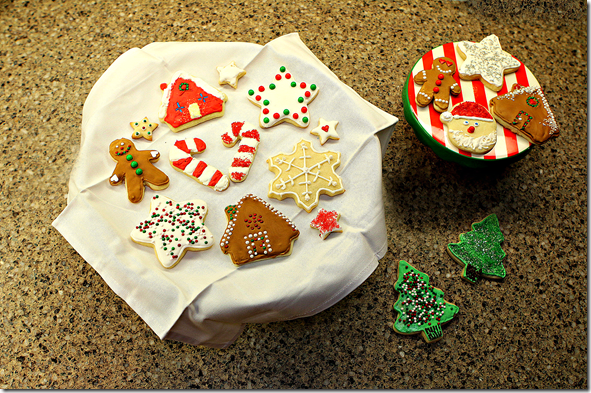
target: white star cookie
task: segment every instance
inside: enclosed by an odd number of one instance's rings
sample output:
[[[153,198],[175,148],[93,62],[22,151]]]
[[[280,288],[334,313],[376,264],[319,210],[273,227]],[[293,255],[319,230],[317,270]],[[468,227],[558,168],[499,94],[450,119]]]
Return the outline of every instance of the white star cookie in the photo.
[[[239,79],[246,74],[246,71],[238,67],[234,61],[223,67],[220,66],[216,68],[219,74],[219,85],[228,84],[236,89],[237,87],[238,79]]]
[[[193,251],[207,250],[213,246],[213,236],[203,222],[207,213],[207,205],[204,201],[197,199],[178,203],[169,198],[157,194],[151,200],[149,218],[139,223],[131,233],[131,239],[138,244],[153,247],[157,257],[164,268],[171,268],[178,264],[188,250]]]
[[[318,126],[310,131],[311,134],[319,137],[322,146],[328,139],[340,140],[339,136],[336,131],[336,128],[338,124],[338,121],[328,121],[320,117]]]
[[[474,43],[467,41],[463,41],[457,44],[458,52],[461,57],[465,60],[459,69],[459,75],[461,79],[468,80],[473,80],[480,79],[485,86],[494,91],[498,91],[502,88],[505,74],[517,71],[521,64],[518,60],[514,58],[508,53],[502,50],[497,36],[493,34],[485,38],[479,43]]]

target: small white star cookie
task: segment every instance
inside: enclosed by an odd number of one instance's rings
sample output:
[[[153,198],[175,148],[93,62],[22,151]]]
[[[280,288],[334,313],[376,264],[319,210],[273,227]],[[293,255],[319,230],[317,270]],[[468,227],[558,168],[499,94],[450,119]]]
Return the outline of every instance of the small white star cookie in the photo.
[[[143,137],[148,140],[152,142],[153,135],[153,131],[157,128],[159,124],[157,123],[150,122],[148,118],[146,117],[140,121],[134,122],[130,122],[130,124],[133,129],[132,139],[138,139]]]
[[[318,229],[320,232],[319,236],[324,240],[333,232],[343,232],[343,229],[339,226],[338,221],[340,217],[340,213],[336,211],[329,211],[321,208],[318,213],[318,214],[310,224],[311,228]]]
[[[311,134],[319,137],[322,146],[328,139],[340,140],[339,136],[336,131],[336,128],[338,124],[338,121],[328,121],[320,117],[318,126],[310,131]]]
[[[238,67],[234,61],[225,66],[224,67],[220,66],[216,68],[219,73],[219,84],[221,85],[228,84],[235,89],[237,88],[238,79],[239,79],[246,74],[246,71]]]

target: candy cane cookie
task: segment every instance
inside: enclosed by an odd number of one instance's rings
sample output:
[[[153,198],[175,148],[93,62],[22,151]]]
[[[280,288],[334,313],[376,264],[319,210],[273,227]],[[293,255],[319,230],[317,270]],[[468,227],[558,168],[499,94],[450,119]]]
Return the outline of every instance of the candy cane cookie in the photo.
[[[214,167],[200,160],[193,158],[191,154],[201,153],[206,149],[206,145],[200,138],[185,138],[187,139],[177,140],[170,149],[169,154],[169,160],[173,168],[181,172],[194,179],[199,183],[209,187],[217,191],[223,191],[228,188],[229,184],[228,177]]]
[[[231,125],[231,130],[222,135],[222,141],[225,146],[231,148],[240,140],[238,151],[235,155],[229,169],[230,179],[234,182],[241,182],[245,180],[249,172],[256,154],[258,145],[260,141],[260,136],[255,126],[247,122],[233,122]]]

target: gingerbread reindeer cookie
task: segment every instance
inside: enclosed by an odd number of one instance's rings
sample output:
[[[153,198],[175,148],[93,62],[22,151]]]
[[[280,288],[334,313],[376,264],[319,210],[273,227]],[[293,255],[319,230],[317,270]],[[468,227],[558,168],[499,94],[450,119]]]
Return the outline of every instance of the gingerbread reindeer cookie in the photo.
[[[456,65],[454,61],[447,57],[441,57],[433,60],[432,69],[419,71],[414,77],[414,81],[422,86],[416,97],[416,104],[421,107],[426,107],[432,102],[435,110],[439,112],[444,112],[449,107],[450,94],[457,95],[461,93],[461,87],[452,76],[456,73]]]
[[[109,183],[114,186],[120,184],[125,180],[128,198],[133,203],[139,203],[143,198],[145,185],[154,190],[162,190],[168,187],[169,183],[169,177],[151,163],[159,160],[160,152],[153,150],[137,150],[133,142],[124,138],[111,142],[109,149],[110,156],[118,163],[112,175],[109,179]]]

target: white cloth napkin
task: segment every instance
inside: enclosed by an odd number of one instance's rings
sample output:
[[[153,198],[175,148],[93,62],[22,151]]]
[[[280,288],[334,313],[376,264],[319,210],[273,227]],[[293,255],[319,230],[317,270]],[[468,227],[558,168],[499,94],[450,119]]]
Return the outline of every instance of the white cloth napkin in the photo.
[[[136,311],[160,338],[174,339],[196,345],[227,347],[238,337],[245,324],[284,320],[313,315],[333,305],[362,283],[374,270],[387,248],[387,242],[381,183],[381,160],[397,119],[367,102],[342,82],[312,54],[296,34],[288,34],[263,46],[247,43],[153,43],[141,49],[134,48],[121,55],[98,80],[86,100],[83,111],[81,147],[70,177],[68,204],[53,224],[82,257],[102,276],[106,283]],[[169,147],[178,139],[198,136],[207,144],[207,149],[196,157],[227,173],[236,149],[223,147],[221,136],[235,120],[258,124],[259,108],[247,100],[247,89],[269,84],[281,65],[286,66],[297,82],[315,83],[321,91],[310,105],[310,125],[305,130],[286,123],[267,129],[260,128],[261,143],[248,178],[243,183],[232,183],[225,192],[217,192],[174,170],[168,162]],[[129,203],[124,185],[111,186],[108,181],[116,165],[107,152],[110,142],[121,137],[130,138],[132,131],[129,123],[146,117],[156,123],[161,97],[160,83],[168,83],[178,69],[197,76],[229,96],[224,116],[177,133],[162,124],[154,131],[152,143],[140,138],[134,141],[139,150],[158,150],[162,156],[155,165],[170,177],[170,187],[158,192],[147,188],[142,203]],[[266,200],[292,220],[301,232],[290,256],[256,262],[237,267],[221,251],[218,243],[226,225],[224,208],[250,192]],[[174,269],[164,269],[157,260],[153,249],[131,242],[130,233],[135,226],[148,217],[150,201],[156,193],[180,201],[198,198],[206,201],[209,211],[204,223],[214,235],[215,245],[207,251],[189,252]],[[292,199],[280,201],[267,197],[268,186],[274,175],[269,169],[265,159],[280,152],[289,153],[301,138],[312,141],[315,149],[341,151],[342,161],[336,172],[342,177],[346,192],[335,197],[321,196],[319,206],[309,214],[297,206]],[[332,234],[324,242],[310,224],[320,208],[339,211],[344,232]],[[219,86],[217,68],[232,61],[247,71],[235,90],[228,85]],[[309,134],[321,118],[340,121],[337,130],[341,140],[330,140],[321,147],[317,136]]]

